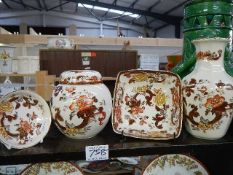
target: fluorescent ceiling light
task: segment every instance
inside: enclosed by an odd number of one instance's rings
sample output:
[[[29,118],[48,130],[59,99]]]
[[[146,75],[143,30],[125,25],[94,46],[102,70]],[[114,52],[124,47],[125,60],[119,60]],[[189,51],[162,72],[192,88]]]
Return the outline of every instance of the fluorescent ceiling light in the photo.
[[[83,5],[84,7],[92,9],[94,7],[92,5],[84,4]]]
[[[133,14],[129,12],[125,12],[124,15],[131,15]]]
[[[80,3],[78,3],[78,7],[85,7]]]
[[[141,16],[137,14],[133,14],[128,16],[135,18],[139,18]]]
[[[84,7],[89,9],[93,9],[92,8],[96,10],[105,11],[107,11],[111,13],[114,13],[122,15],[127,16],[134,18],[139,18],[140,16],[141,15],[130,13],[132,12],[127,12],[119,10],[105,8],[97,6],[93,6],[91,5],[78,3],[78,7]]]
[[[109,12],[119,14],[123,14],[125,12],[123,11],[112,9],[110,9]]]
[[[97,10],[104,11],[108,11],[110,9],[97,6],[94,6],[94,9]]]
[[[2,3],[2,0],[0,0],[0,3]]]
[[[94,7],[91,5],[78,3],[78,7],[84,7],[92,9]]]

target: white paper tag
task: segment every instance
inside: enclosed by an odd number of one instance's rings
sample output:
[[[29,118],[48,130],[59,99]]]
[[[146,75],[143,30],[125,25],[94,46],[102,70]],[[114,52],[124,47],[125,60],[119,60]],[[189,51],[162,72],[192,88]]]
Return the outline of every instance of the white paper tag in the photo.
[[[86,157],[86,161],[91,161],[104,160],[108,160],[109,158],[109,145],[97,145],[93,146],[86,146],[85,149]]]

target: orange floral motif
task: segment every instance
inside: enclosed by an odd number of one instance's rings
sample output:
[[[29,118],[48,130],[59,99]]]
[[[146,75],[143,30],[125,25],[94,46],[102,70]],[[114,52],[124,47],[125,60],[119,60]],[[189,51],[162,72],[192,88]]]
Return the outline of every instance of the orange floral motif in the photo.
[[[31,132],[32,128],[32,126],[26,121],[21,120],[20,125],[20,126],[23,130],[24,132],[29,133]]]
[[[94,100],[90,98],[85,95],[81,95],[77,100],[76,102],[80,110],[86,110],[84,109],[88,108],[93,105],[94,101]]]
[[[72,103],[69,107],[70,110],[73,111],[74,111],[76,105],[74,104],[76,103]]]
[[[69,106],[69,108],[71,111],[75,111],[74,110],[77,105],[80,111],[81,111],[91,107],[93,105],[94,101],[93,99],[88,97],[85,95],[81,95],[78,99]]]
[[[143,108],[138,107],[140,106],[134,106],[136,107],[132,107],[131,110],[133,115],[136,115],[140,113],[143,113]]]
[[[211,98],[208,98],[204,106],[207,108],[214,108],[218,107],[223,104],[223,103],[225,100],[225,98],[224,97],[219,95],[216,95]]]
[[[92,76],[91,75],[90,80],[95,81],[99,80],[98,79],[97,76]]]

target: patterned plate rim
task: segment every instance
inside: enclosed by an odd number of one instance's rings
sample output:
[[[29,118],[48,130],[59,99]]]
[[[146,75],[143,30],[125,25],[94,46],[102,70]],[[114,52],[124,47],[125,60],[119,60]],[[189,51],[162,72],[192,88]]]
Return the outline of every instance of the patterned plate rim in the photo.
[[[187,154],[163,154],[165,155],[161,155],[152,160],[146,167],[143,171],[142,174],[142,175],[146,175],[144,174],[146,170],[149,166],[150,166],[156,161],[159,159],[160,159],[165,156],[169,156],[178,155],[186,157],[196,162],[209,174],[206,175],[211,175],[209,171],[205,165],[199,160],[195,157]]]
[[[41,133],[39,138],[38,141],[35,142],[35,141],[29,144],[21,145],[9,145],[9,144],[5,139],[0,136],[0,142],[4,144],[8,149],[14,148],[17,149],[21,149],[28,148],[34,146],[39,143],[42,142],[46,135],[48,134],[52,120],[51,116],[51,112],[49,106],[45,100],[39,95],[36,93],[32,91],[26,90],[18,90],[20,91],[11,92],[5,95],[0,98],[0,103],[4,100],[11,96],[15,94],[23,94],[30,95],[37,99],[43,104],[44,104],[44,108],[46,112],[48,115],[47,117],[43,116],[44,119],[46,119],[45,128],[43,129],[43,133]]]
[[[79,169],[77,170],[82,174],[80,175],[84,175],[84,174],[82,170],[79,166],[72,162],[68,161],[60,161],[58,162],[67,163],[71,165],[71,166],[77,168],[75,169]],[[25,175],[23,174],[27,171],[33,166],[37,164],[41,164],[39,163],[33,163],[35,164],[31,164],[26,167],[19,175]],[[51,163],[51,164],[56,162],[45,162],[47,163]]]

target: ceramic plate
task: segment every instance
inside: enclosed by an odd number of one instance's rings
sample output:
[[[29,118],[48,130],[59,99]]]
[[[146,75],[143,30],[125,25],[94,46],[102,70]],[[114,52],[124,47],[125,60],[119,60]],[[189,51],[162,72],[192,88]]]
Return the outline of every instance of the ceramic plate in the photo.
[[[54,162],[52,163],[41,163],[33,164],[26,168],[21,174],[22,175],[83,175],[83,174],[79,168],[75,165],[69,162]]]
[[[128,136],[145,139],[164,140],[176,138],[179,136],[182,125],[182,104],[181,81],[177,75],[170,72],[162,71],[136,70],[120,72],[118,75],[114,92],[114,99],[112,121],[113,128],[116,133],[122,134]]]
[[[33,146],[40,142],[42,142],[49,129],[51,122],[51,116],[49,107],[45,100],[34,92],[21,90],[23,91],[18,91],[10,93],[0,98],[0,138],[1,142],[5,144],[8,149],[12,148],[21,149]]]
[[[191,157],[185,155],[179,154],[167,154],[169,155],[164,155],[157,158],[148,165],[143,174],[144,175],[209,175],[208,171],[205,168],[200,162]]]

